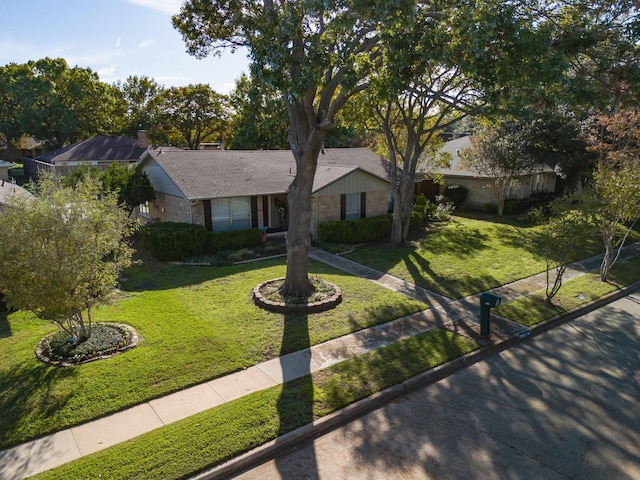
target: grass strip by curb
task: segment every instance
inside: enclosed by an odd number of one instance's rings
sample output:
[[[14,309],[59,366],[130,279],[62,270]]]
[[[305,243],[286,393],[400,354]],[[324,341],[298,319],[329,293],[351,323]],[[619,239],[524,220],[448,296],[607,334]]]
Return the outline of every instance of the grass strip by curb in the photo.
[[[94,478],[140,479],[155,478],[171,479],[184,478],[227,460],[393,385],[399,384],[414,376],[479,348],[474,341],[443,329],[435,329],[340,363],[319,372],[244,397],[151,432],[139,437],[33,477],[39,479]]]
[[[629,285],[640,279],[640,257],[619,262],[615,264],[611,271],[609,281],[605,282],[600,280],[599,271],[594,271],[573,279],[566,282],[550,304],[544,301],[545,291],[540,290],[526,297],[519,298],[495,308],[493,312],[502,317],[530,327],[543,321],[565,313],[585,305],[614,292],[625,286]]]

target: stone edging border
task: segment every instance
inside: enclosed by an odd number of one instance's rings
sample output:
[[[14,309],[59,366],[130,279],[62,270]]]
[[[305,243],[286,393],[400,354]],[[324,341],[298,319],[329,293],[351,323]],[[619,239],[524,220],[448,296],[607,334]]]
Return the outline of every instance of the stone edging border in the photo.
[[[128,344],[122,347],[118,347],[109,354],[101,355],[77,362],[74,363],[56,360],[48,357],[43,353],[43,342],[58,332],[51,333],[47,335],[39,342],[35,352],[36,357],[41,361],[48,364],[61,367],[65,367],[74,366],[95,361],[109,358],[124,352],[138,345],[140,341],[140,337],[135,329],[129,325],[115,322],[98,322],[104,325],[111,325],[126,330],[130,335],[130,339]]]
[[[255,304],[259,307],[268,310],[280,313],[316,313],[328,310],[337,306],[342,300],[342,290],[336,285],[331,283],[334,287],[336,291],[331,297],[321,301],[303,304],[287,304],[283,302],[275,302],[264,297],[260,291],[261,287],[266,284],[284,280],[284,276],[262,282],[253,289],[252,296]]]

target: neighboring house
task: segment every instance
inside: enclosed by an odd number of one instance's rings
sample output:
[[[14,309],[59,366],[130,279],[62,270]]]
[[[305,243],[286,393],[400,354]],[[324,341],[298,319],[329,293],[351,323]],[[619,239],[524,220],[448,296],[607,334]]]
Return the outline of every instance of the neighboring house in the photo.
[[[434,185],[431,180],[422,180],[416,183],[416,193],[423,193],[428,197],[444,193],[447,185],[464,185],[468,190],[468,195],[464,205],[471,208],[482,208],[487,204],[495,204],[496,201],[491,188],[493,178],[462,167],[460,153],[471,146],[471,140],[469,136],[464,136],[445,143],[443,150],[451,156],[450,168],[440,169],[436,173],[443,175],[443,185]],[[528,174],[524,174],[518,178],[517,184],[510,188],[506,199],[522,199],[529,198],[537,194],[553,194],[556,190],[557,176],[553,168],[543,165],[538,170]]]
[[[81,165],[105,169],[111,164],[115,162],[126,165],[135,165],[144,157],[149,147],[145,132],[141,131],[137,139],[124,136],[97,136],[42,155],[36,159],[28,158],[23,159],[25,177],[32,179],[37,179],[38,172],[44,170],[52,171],[60,175],[68,174]]]
[[[13,163],[0,160],[0,181],[7,181],[9,178],[9,169],[13,167],[14,165]]]
[[[30,137],[24,137],[10,144],[0,144],[0,157],[9,161],[18,162],[22,160],[25,157],[35,158],[44,153],[44,147],[42,143]]]
[[[10,206],[12,197],[27,197],[32,195],[27,190],[9,181],[4,180],[0,180],[0,212]]]
[[[213,231],[224,231],[266,226],[271,231],[286,230],[288,226],[287,190],[295,175],[295,162],[291,151],[277,151],[205,150],[187,151],[163,148],[151,149],[140,164],[155,188],[157,197],[153,204],[139,207],[138,216],[149,219],[200,224]],[[317,225],[323,221],[370,217],[388,213],[389,183],[379,157],[366,148],[326,149],[319,157],[312,197],[312,236],[317,237]]]

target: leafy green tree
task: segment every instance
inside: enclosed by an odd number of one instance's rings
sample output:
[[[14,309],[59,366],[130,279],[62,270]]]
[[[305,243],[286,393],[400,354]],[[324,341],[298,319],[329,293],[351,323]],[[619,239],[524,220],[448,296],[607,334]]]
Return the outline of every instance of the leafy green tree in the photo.
[[[439,133],[456,122],[460,121],[477,108],[480,102],[477,90],[474,85],[462,71],[456,67],[448,69],[442,63],[434,62],[426,71],[407,85],[399,95],[387,98],[383,103],[374,99],[371,104],[374,117],[377,121],[385,142],[384,156],[388,161],[389,177],[392,183],[393,205],[393,224],[390,242],[392,246],[399,246],[406,242],[410,226],[415,179],[418,166],[433,172],[439,168],[448,165],[450,160],[438,154],[442,143]]]
[[[102,194],[116,194],[119,205],[131,214],[137,206],[155,200],[156,193],[147,175],[138,165],[134,168],[115,162],[110,164],[108,168],[103,170],[98,167],[92,167],[85,165],[81,165],[70,174],[65,176],[60,179],[61,184],[68,187],[74,188],[80,183],[91,180],[99,183]]]
[[[286,104],[284,100],[278,92],[268,86],[252,80],[248,75],[244,74],[236,81],[236,87],[230,95],[230,103],[234,113],[231,139],[227,148],[242,150],[258,150],[289,149],[288,134],[289,127]]]
[[[101,177],[103,189],[107,192],[112,192],[117,194],[119,204],[128,211],[130,216],[137,206],[154,201],[156,197],[156,193],[148,177],[139,164],[132,168],[116,163],[112,163],[103,173]]]
[[[154,79],[146,76],[129,76],[125,82],[119,82],[115,85],[121,93],[123,100],[126,104],[124,134],[135,138],[139,130],[146,130],[150,131],[156,126],[156,119],[154,115],[153,102],[163,89]]]
[[[336,3],[296,1],[286,2],[235,0],[216,1],[192,0],[184,3],[179,14],[173,18],[174,26],[181,31],[190,53],[199,57],[218,52],[225,48],[248,47],[252,61],[251,74],[255,80],[274,87],[281,92],[286,105],[289,121],[289,145],[296,163],[296,173],[288,193],[290,224],[287,239],[288,260],[286,277],[281,289],[282,295],[306,297],[314,290],[308,276],[308,253],[310,248],[311,216],[311,193],[319,156],[331,125],[337,114],[351,97],[366,88],[371,74],[381,64],[380,46],[415,20],[415,1],[405,0],[389,2],[365,1]]]
[[[545,209],[539,208],[531,212],[532,219],[540,225],[540,229],[532,238],[537,252],[545,258],[546,264],[546,278],[545,301],[549,304],[562,287],[563,277],[579,246],[584,242],[585,238],[593,232],[594,228],[591,215],[585,214],[581,207],[585,196],[579,193],[570,196],[566,196],[553,202],[549,208],[550,215],[545,214]]]
[[[594,133],[591,138],[591,147],[599,156],[593,176],[593,187],[590,204],[587,210],[595,215],[598,227],[603,239],[605,252],[600,270],[600,276],[603,281],[607,280],[611,268],[616,261],[627,238],[640,216],[640,114],[637,110],[627,109],[618,111],[610,115],[601,115],[597,117],[593,127]]]
[[[222,141],[229,119],[229,111],[227,97],[214,91],[207,85],[197,84],[184,87],[172,87],[161,91],[154,99],[154,109],[157,120],[156,126],[152,130],[153,138],[168,139],[170,144],[172,139],[176,139],[179,146],[184,146],[192,150],[197,150],[202,142],[209,140],[214,141]]]
[[[80,342],[91,336],[91,308],[104,301],[111,292],[122,269],[130,265],[132,251],[127,242],[133,226],[126,213],[118,207],[116,195],[102,195],[98,183],[89,179],[72,188],[60,186],[52,176],[45,176],[37,186],[36,195],[31,198],[13,198],[11,207],[0,213],[0,290],[4,293],[8,306],[33,312],[38,318],[53,322],[63,331]]]
[[[108,134],[118,132],[122,129],[121,117],[124,110],[117,89],[113,86],[100,82],[97,74],[90,70],[77,67],[70,68],[64,59],[52,59],[46,58],[21,65],[12,64],[0,69],[1,85],[0,94],[3,105],[0,109],[0,127],[8,138],[15,140],[17,136],[27,135],[44,141],[54,149],[97,134]]]
[[[505,122],[498,127],[489,128],[472,138],[471,147],[461,151],[462,166],[490,178],[489,184],[498,208],[498,214],[502,217],[504,210],[504,203],[510,188],[519,184],[519,177],[532,171],[538,166],[538,162],[527,147],[529,136],[527,126],[513,122]]]

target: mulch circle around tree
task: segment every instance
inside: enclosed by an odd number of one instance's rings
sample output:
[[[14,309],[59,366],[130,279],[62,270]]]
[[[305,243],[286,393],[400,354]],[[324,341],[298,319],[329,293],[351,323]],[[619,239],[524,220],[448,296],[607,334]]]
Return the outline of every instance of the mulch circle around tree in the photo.
[[[260,284],[253,289],[253,299],[255,304],[260,307],[272,311],[282,313],[316,313],[328,310],[336,307],[342,300],[342,290],[334,284],[325,280],[315,277],[310,279],[316,291],[308,298],[282,298],[278,291],[285,278],[279,278],[266,281]]]
[[[48,335],[40,341],[35,353],[38,359],[43,362],[58,366],[71,366],[112,357],[136,346],[140,342],[140,337],[134,328],[126,324],[114,323],[94,323],[92,327],[92,334],[89,339],[81,343],[74,343],[65,332],[58,331]]]

